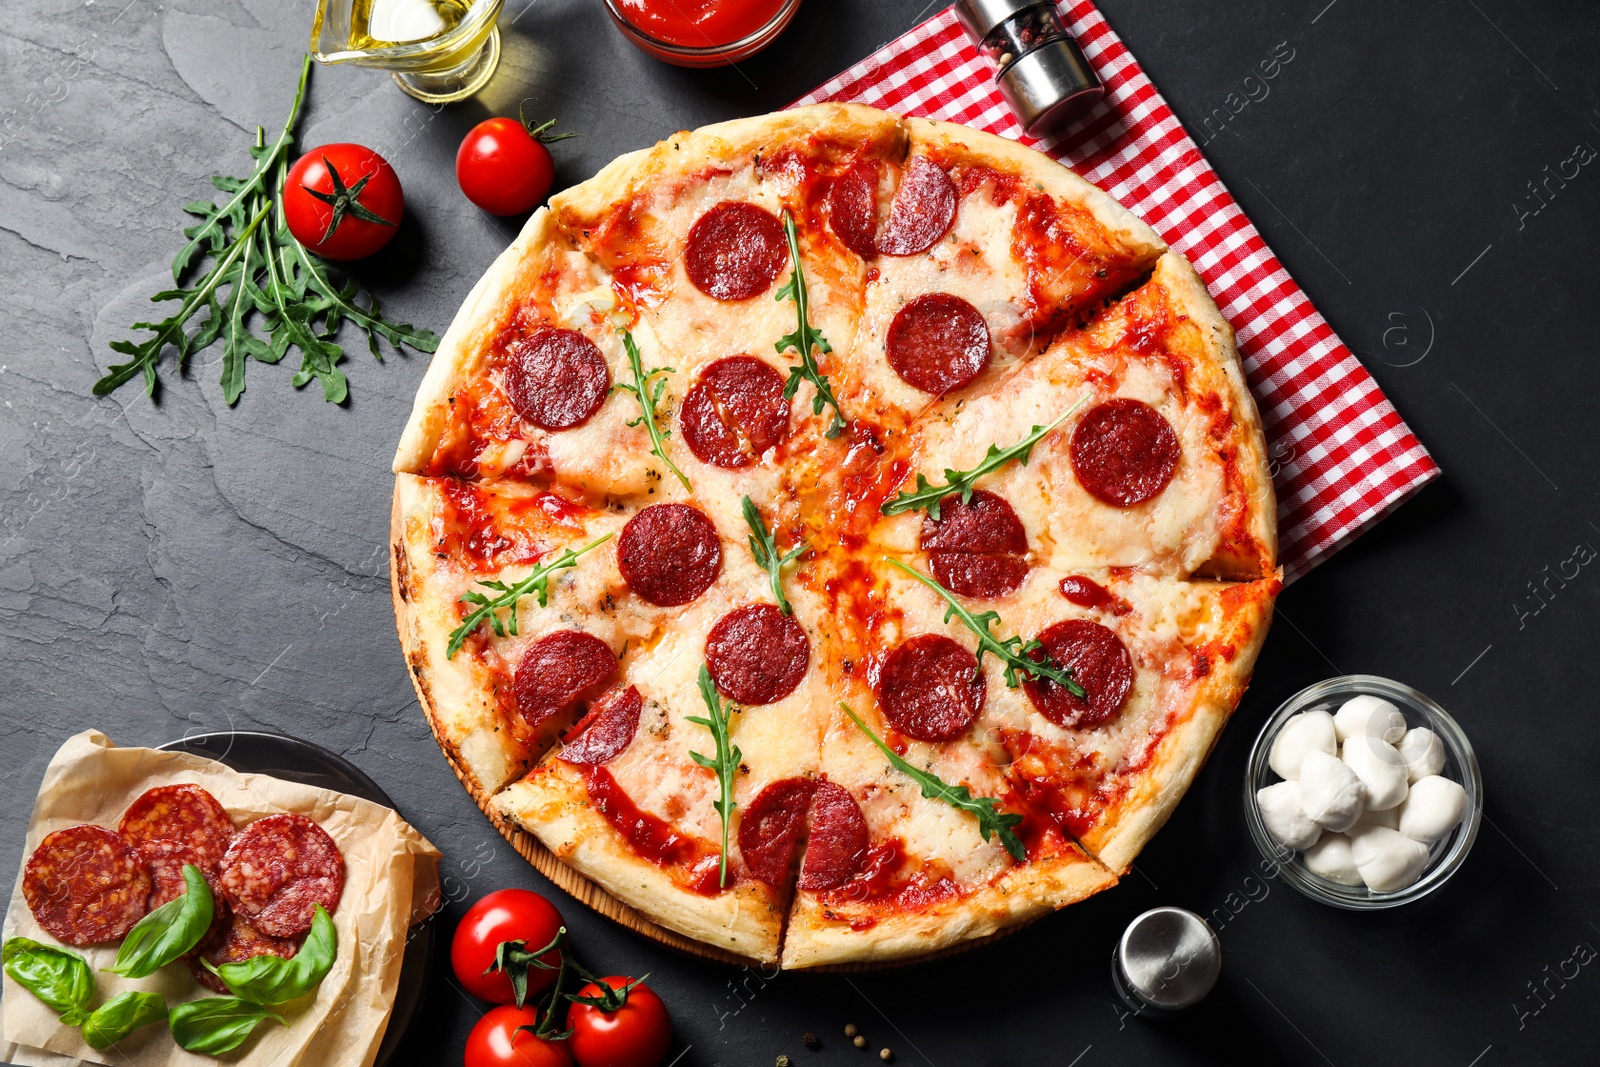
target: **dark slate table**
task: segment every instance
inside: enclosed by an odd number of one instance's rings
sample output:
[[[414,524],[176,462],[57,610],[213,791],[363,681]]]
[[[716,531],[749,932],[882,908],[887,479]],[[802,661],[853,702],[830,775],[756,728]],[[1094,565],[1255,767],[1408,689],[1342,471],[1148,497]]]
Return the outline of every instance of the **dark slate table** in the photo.
[[[1191,793],[1121,886],[971,956],[861,977],[756,974],[675,956],[555,894],[590,967],[651,976],[674,1013],[678,1064],[866,1063],[841,1032],[849,1021],[911,1065],[1282,1063],[1478,1065],[1593,1062],[1600,940],[1595,632],[1600,616],[1596,307],[1600,305],[1600,163],[1562,164],[1600,149],[1600,17],[1586,0],[1198,5],[1171,0],[1104,0],[1105,11],[1281,258],[1438,458],[1446,476],[1285,595],[1252,689]],[[311,17],[311,0],[15,0],[0,7],[0,657],[0,870],[14,870],[41,771],[62,739],[89,725],[133,745],[209,730],[261,727],[315,739],[366,769],[446,854],[447,932],[469,900],[504,884],[553,890],[493,834],[434,747],[398,655],[385,568],[392,451],[427,360],[352,354],[347,408],[289,388],[290,368],[254,366],[238,409],[222,406],[214,350],[151,404],[131,390],[95,401],[88,388],[166,277],[185,202],[208,193],[207,175],[240,168],[253,127],[281,123]],[[503,68],[479,99],[435,113],[369,70],[318,69],[301,141],[363,140],[396,163],[409,204],[394,252],[362,273],[400,317],[439,329],[519,224],[480,215],[457,192],[451,162],[463,132],[524,98],[585,136],[556,146],[562,185],[674,130],[779,107],[909,27],[933,5],[923,0],[809,0],[783,39],[740,72],[684,72],[646,59],[610,28],[598,0],[509,0]],[[1337,913],[1263,877],[1241,819],[1242,763],[1259,723],[1287,695],[1330,674],[1359,671],[1405,679],[1446,704],[1475,740],[1487,784],[1484,829],[1464,870],[1431,900],[1383,915]],[[1108,955],[1125,921],[1153,904],[1182,904],[1210,917],[1225,947],[1222,983],[1202,1008],[1163,1026],[1126,1016],[1108,985]],[[454,1064],[479,1009],[437,969],[406,1064]],[[1265,95],[1245,78],[1284,44],[1294,53]]]

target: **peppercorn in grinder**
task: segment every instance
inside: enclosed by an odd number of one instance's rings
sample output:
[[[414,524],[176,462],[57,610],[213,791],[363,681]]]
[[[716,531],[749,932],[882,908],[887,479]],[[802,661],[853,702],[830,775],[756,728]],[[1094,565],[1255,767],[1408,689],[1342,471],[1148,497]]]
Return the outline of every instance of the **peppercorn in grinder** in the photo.
[[[997,68],[997,88],[1029,136],[1041,136],[1063,126],[1102,99],[1106,91],[1077,43],[1064,26],[1053,3],[1030,0],[959,0],[955,5],[956,15],[970,39]]]

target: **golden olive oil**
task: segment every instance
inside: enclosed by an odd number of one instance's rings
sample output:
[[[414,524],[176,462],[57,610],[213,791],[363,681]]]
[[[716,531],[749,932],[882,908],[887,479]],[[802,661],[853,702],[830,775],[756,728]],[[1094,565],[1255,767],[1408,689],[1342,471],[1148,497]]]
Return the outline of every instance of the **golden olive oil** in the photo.
[[[417,0],[355,0],[351,14],[350,48],[361,50],[380,48],[398,43],[413,44],[422,44],[453,29],[464,19],[473,0],[422,0],[434,9],[443,23],[442,27],[431,37],[409,42],[393,42],[383,38],[375,37],[370,33],[371,19],[374,8],[384,4],[397,2],[408,3]],[[473,45],[481,43],[481,36]],[[451,53],[459,51],[452,47]]]

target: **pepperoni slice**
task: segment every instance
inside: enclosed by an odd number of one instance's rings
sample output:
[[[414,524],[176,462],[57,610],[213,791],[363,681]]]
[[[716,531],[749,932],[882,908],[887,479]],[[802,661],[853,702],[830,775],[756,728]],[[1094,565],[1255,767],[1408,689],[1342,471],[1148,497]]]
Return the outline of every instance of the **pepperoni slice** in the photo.
[[[153,886],[147,907],[152,911],[185,893],[188,887],[182,871],[185,864],[195,865],[204,874],[213,898],[213,920],[203,944],[210,938],[219,937],[227,926],[231,913],[217,883],[214,864],[208,863],[197,850],[181,842],[166,840],[153,840],[137,846],[137,851],[151,876]]]
[[[877,216],[876,197],[879,178],[879,166],[876,160],[866,159],[857,162],[833,179],[827,198],[830,226],[846,248],[865,259],[871,259],[877,252],[876,242]]]
[[[933,742],[946,741],[960,735],[981,712],[986,700],[986,681],[973,654],[950,637],[926,633],[908,639],[895,648],[886,659],[879,676],[880,703],[886,719],[900,732],[915,739]]]
[[[963,596],[990,598],[1004,595],[1019,587],[1029,571],[1025,529],[1007,500],[985,490],[974,490],[966,503],[955,493],[940,502],[940,520],[927,516],[922,524],[920,546],[928,554],[936,579],[949,590]]]
[[[1120,710],[1132,686],[1134,676],[1132,659],[1119,636],[1103,625],[1083,619],[1072,619],[1055,624],[1040,634],[1038,639],[1056,662],[1071,669],[1073,678],[1088,694],[1087,701],[1054,682],[1030,679],[1023,683],[1028,696],[1038,710],[1056,724],[1069,728],[1090,728],[1106,722]],[[1032,658],[1041,658],[1036,649]]]
[[[342,856],[336,843],[318,824],[300,814],[284,813],[264,817],[248,825],[232,843],[221,863],[217,884],[233,910],[261,933],[280,938],[295,937],[308,931],[314,918],[314,906],[319,903],[331,913],[337,908],[342,892],[344,877]]]
[[[118,830],[125,839],[137,847],[156,841],[176,841],[193,849],[199,857],[195,865],[208,872],[220,861],[232,840],[234,829],[231,817],[216,798],[202,787],[189,783],[152,788],[136,798],[123,815]]]
[[[907,383],[925,392],[940,395],[967,385],[985,369],[991,357],[991,340],[986,320],[978,310],[965,300],[947,293],[928,293],[910,300],[895,316],[886,335],[886,355],[891,368]]]
[[[734,470],[749,466],[788,435],[790,406],[784,394],[785,379],[777,370],[756,357],[743,355],[719,359],[704,369],[682,405],[680,417],[685,442],[700,461]]]
[[[576,331],[545,326],[512,342],[508,348],[505,388],[513,407],[522,418],[547,431],[563,431],[583,424],[600,408],[611,387],[611,377],[605,359],[591,340]]]
[[[1084,576],[1072,575],[1062,579],[1059,585],[1060,592],[1068,601],[1082,607],[1106,611],[1115,616],[1127,614],[1131,609],[1131,605],[1124,599],[1112,593],[1102,585]]]
[[[529,727],[535,729],[556,716],[570,711],[580,703],[600,693],[615,677],[618,667],[617,659],[608,645],[593,635],[578,630],[563,630],[548,634],[532,643],[524,653],[514,672],[513,693],[518,712]]]
[[[99,826],[84,824],[49,833],[29,858],[23,877],[23,895],[39,924],[57,940],[79,946],[119,940],[147,913],[152,881],[137,851],[121,835]]]
[[[569,763],[584,766],[600,766],[612,760],[631,744],[636,733],[642,707],[642,697],[635,687],[629,686],[625,689],[614,687],[595,701],[588,715],[577,727],[576,738],[561,750],[559,758]]]
[[[944,170],[923,155],[913,159],[892,200],[888,219],[877,239],[877,250],[887,255],[904,256],[924,252],[936,243],[948,232],[956,216],[958,194],[954,184]]]
[[[1173,477],[1180,455],[1180,442],[1167,420],[1152,407],[1132,398],[1115,398],[1087,411],[1073,432],[1070,448],[1071,460],[1079,481],[1089,493],[1108,505],[1130,507],[1152,499],[1164,489]]]
[[[738,843],[745,864],[756,878],[779,889],[786,884],[796,854],[817,783],[806,777],[792,777],[770,783],[744,808],[738,832]]]
[[[232,916],[221,930],[213,926],[213,931],[202,944],[198,955],[215,966],[245,961],[263,955],[271,955],[291,960],[297,953],[302,941],[297,938],[279,938],[265,935],[239,916]],[[190,968],[197,981],[204,986],[220,994],[227,996],[230,992],[220,978],[205,968],[198,959],[191,959]]]
[[[647,601],[662,607],[679,606],[693,601],[708,589],[720,572],[721,548],[716,529],[705,513],[688,504],[672,503],[647,506],[627,522],[620,536],[617,551],[620,572],[631,590]]]
[[[693,285],[707,296],[724,301],[744,300],[766,292],[788,261],[787,242],[781,222],[768,211],[749,203],[725,200],[706,211],[690,228],[685,253],[685,268]]]
[[[817,782],[809,810],[810,834],[798,884],[801,889],[815,891],[833,889],[845,884],[862,869],[869,842],[869,830],[860,806],[850,792],[835,783],[824,780]]]
[[[809,640],[803,628],[794,617],[785,615],[773,604],[754,604],[739,608],[722,617],[711,629],[706,645],[707,666],[718,690],[741,705],[761,705],[776,702],[794,691],[805,675],[809,660]]]

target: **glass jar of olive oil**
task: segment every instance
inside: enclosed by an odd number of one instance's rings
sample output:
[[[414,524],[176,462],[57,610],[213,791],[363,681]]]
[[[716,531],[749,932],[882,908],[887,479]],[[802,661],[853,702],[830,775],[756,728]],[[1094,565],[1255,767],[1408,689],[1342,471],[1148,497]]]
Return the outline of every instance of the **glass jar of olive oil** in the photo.
[[[446,103],[464,99],[484,87],[499,63],[500,43],[496,22],[504,0],[318,0],[311,38],[313,57],[322,63],[352,63],[391,71],[396,83],[411,96],[430,103]]]

